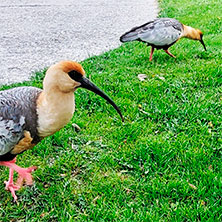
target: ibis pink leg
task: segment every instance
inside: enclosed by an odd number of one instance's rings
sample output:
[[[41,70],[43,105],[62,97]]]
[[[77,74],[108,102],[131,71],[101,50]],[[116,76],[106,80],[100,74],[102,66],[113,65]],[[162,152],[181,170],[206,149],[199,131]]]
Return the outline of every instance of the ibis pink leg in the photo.
[[[37,169],[36,165],[28,168],[22,168],[18,166],[15,164],[16,160],[16,158],[11,161],[0,161],[0,165],[5,166],[10,168],[9,175],[9,180],[7,181],[5,181],[6,186],[5,189],[11,192],[12,195],[15,201],[17,200],[17,195],[16,197],[15,191],[19,190],[22,186],[24,182],[28,185],[32,185],[33,182],[31,172]],[[19,175],[19,176],[15,185],[13,182],[13,174],[15,170]]]
[[[152,60],[153,53],[155,48],[153,46],[151,49],[150,58],[149,56],[149,61],[153,61]]]
[[[5,185],[6,185],[5,188],[6,190],[10,191],[14,199],[15,202],[17,199],[17,195],[16,197],[15,191],[19,190],[20,187],[16,185],[14,185],[13,180],[13,176],[14,170],[12,169],[10,169],[9,174],[9,179],[8,181],[4,181]]]
[[[175,56],[167,50],[164,50],[167,54],[174,58],[176,58],[176,56]]]

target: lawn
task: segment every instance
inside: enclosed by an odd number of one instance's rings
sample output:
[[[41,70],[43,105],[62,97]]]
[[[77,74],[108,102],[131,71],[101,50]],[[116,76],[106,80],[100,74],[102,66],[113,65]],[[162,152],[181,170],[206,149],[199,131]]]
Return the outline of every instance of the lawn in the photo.
[[[17,192],[18,198],[18,204],[13,203],[10,192],[4,192],[4,182],[8,176],[8,169],[0,167],[0,221],[135,221],[222,221],[222,166],[221,162],[222,154],[222,60],[221,56],[222,24],[221,0],[160,0],[160,17],[174,17],[183,23],[199,29],[203,31],[207,52],[199,42],[183,39],[169,49],[178,58],[174,59],[161,50],[154,52],[153,61],[149,63],[149,55],[150,49],[145,44],[137,42],[123,44],[120,48],[86,60],[82,64],[89,78],[102,89],[119,105],[125,118],[123,124],[114,109],[101,98],[94,94],[83,89],[79,89],[76,93],[76,111],[71,122],[62,130],[44,140],[31,150],[26,152],[18,157],[18,165],[25,166],[36,165],[40,167],[33,174],[36,183],[31,187],[26,187]],[[37,73],[31,81],[16,85],[30,85],[41,87],[44,73]],[[138,74],[147,74],[147,79],[143,82],[137,78]],[[75,131],[73,123],[78,124],[81,128],[80,132]],[[2,86],[1,89],[15,86]]]

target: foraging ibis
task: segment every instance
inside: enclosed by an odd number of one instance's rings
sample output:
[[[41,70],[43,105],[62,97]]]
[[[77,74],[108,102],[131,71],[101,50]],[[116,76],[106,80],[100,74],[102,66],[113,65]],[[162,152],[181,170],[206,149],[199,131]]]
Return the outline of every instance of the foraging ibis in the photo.
[[[205,45],[203,41],[203,33],[198,29],[193,28],[189,26],[187,26],[172,18],[158,18],[154,20],[132,29],[121,36],[120,39],[121,42],[127,42],[137,40],[145,43],[151,46],[151,51],[149,60],[151,61],[153,55],[154,49],[162,49],[170,56],[175,58],[175,56],[168,51],[168,48],[177,42],[180,38],[187,38],[200,41],[206,51]]]
[[[28,185],[32,185],[32,179],[31,172],[38,167],[21,168],[15,164],[17,155],[33,147],[45,137],[52,135],[66,125],[72,117],[75,109],[74,92],[79,87],[85,88],[99,95],[105,99],[116,109],[123,121],[123,118],[120,110],[114,102],[101,90],[88,79],[85,76],[85,72],[81,65],[72,61],[63,61],[50,67],[47,71],[43,83],[43,90],[33,87],[17,87],[12,89],[0,91],[0,165],[9,167],[9,180],[5,182],[6,186],[5,188],[10,191],[15,201],[18,199],[15,193],[16,190],[20,189],[24,182]],[[13,181],[13,173],[15,170],[18,174],[18,180],[14,185]]]

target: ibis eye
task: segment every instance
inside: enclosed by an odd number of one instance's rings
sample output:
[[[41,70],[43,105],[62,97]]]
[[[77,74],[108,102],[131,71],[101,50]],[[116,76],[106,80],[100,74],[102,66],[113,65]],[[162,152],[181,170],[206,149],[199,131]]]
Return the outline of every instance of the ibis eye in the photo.
[[[82,74],[81,74],[78,72],[74,70],[73,70],[69,72],[68,71],[68,76],[69,74],[70,78],[78,82],[83,78]]]

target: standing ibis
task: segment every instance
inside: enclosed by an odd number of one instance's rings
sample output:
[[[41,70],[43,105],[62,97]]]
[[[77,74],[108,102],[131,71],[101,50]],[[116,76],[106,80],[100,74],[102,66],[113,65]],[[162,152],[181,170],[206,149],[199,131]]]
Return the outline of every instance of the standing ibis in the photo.
[[[198,29],[193,28],[189,26],[187,26],[172,18],[158,18],[148,22],[138,27],[136,27],[127,32],[120,37],[120,42],[140,41],[145,43],[151,46],[151,51],[149,60],[151,61],[153,53],[155,48],[158,49],[162,49],[170,56],[175,58],[175,56],[168,51],[168,48],[177,42],[180,38],[187,38],[200,41],[206,51],[205,45],[203,41],[203,36],[202,32]]]
[[[21,188],[24,183],[28,185],[32,185],[32,179],[31,172],[37,168],[37,167],[22,168],[16,165],[16,156],[33,147],[40,142],[43,138],[51,135],[62,128],[69,122],[73,115],[75,108],[74,93],[76,89],[80,87],[85,88],[99,95],[109,102],[117,111],[122,119],[123,120],[120,110],[114,102],[101,90],[88,79],[85,76],[85,72],[81,65],[72,61],[63,61],[50,67],[47,71],[43,83],[43,90],[33,87],[17,87],[12,89],[0,91],[0,165],[3,166],[9,167],[9,179],[6,183],[6,190],[10,191],[16,202],[17,198],[15,191]],[[13,182],[13,173],[15,170],[18,174],[18,178],[16,183]]]

